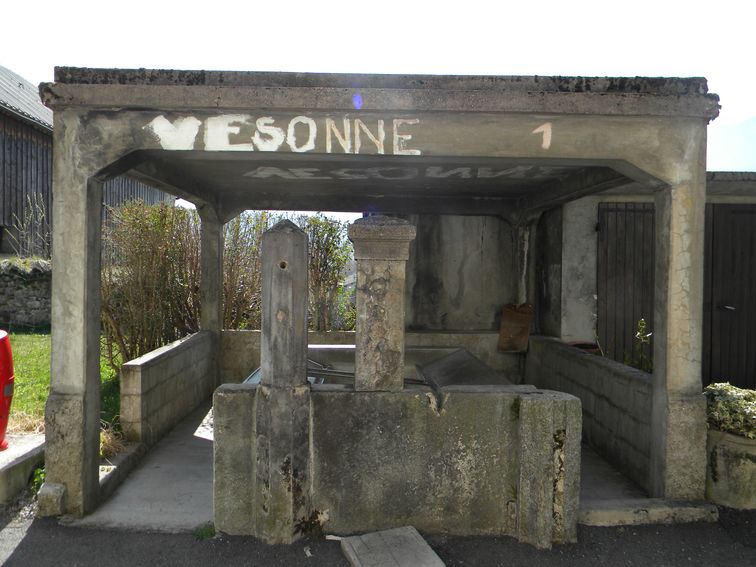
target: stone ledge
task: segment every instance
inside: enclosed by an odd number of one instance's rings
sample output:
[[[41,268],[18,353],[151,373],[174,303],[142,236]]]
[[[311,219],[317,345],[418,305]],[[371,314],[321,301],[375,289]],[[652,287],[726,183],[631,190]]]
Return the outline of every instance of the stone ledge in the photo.
[[[582,525],[604,527],[630,525],[659,524],[669,524],[699,522],[716,522],[718,518],[718,511],[715,505],[701,501],[681,501],[652,498],[646,499],[625,499],[589,501],[581,503],[577,522]]]
[[[44,435],[18,436],[8,436],[9,448],[0,453],[0,505],[8,503],[27,486],[33,470],[44,463]]]

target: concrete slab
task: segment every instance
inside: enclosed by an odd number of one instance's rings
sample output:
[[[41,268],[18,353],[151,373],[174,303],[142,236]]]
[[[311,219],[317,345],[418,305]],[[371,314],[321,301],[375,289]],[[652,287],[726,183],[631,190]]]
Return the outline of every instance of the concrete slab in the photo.
[[[587,445],[583,443],[582,450],[581,489],[578,522],[583,525],[608,527],[609,526],[686,523],[691,522],[716,522],[719,514],[715,505],[705,502],[678,501],[659,498],[651,498],[638,486],[618,471]]]
[[[587,444],[583,443],[581,455],[581,488],[580,497],[581,509],[586,502],[612,500],[645,499],[649,496],[643,489],[625,476],[599,455]]]
[[[206,420],[210,406],[209,401],[193,412],[161,441],[146,455],[139,468],[117,489],[112,498],[100,506],[92,515],[69,522],[73,526],[119,528],[167,532],[179,532],[190,531],[213,520],[212,482],[213,476],[213,446],[210,421]]]
[[[45,438],[44,434],[35,434],[31,435],[7,435],[8,448],[0,453],[0,504],[5,504],[9,502],[22,490],[27,486],[32,470],[44,463],[44,444]]]
[[[413,526],[399,528],[370,533],[364,535],[347,537],[341,540],[342,550],[353,567],[444,567],[444,563],[425,541]]]

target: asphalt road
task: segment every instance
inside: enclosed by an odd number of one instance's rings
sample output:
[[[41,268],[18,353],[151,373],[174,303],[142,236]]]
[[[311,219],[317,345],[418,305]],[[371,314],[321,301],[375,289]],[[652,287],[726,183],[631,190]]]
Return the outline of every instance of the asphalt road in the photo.
[[[538,550],[509,538],[455,537],[427,537],[428,542],[448,566],[553,566],[629,566],[652,567],[660,566],[756,567],[756,511],[744,512],[722,509],[719,523],[664,526],[641,526],[606,528],[580,527],[578,544],[558,546],[549,551]],[[10,567],[57,566],[194,566],[349,566],[341,554],[338,542],[320,540],[302,541],[290,546],[269,546],[249,537],[218,536],[201,540],[191,534],[165,534],[88,529],[62,526],[52,519],[25,520],[26,532],[9,530],[15,525],[22,531],[24,520],[17,519],[7,525],[0,535],[6,534],[6,544],[16,538],[15,548],[10,551],[5,565]]]

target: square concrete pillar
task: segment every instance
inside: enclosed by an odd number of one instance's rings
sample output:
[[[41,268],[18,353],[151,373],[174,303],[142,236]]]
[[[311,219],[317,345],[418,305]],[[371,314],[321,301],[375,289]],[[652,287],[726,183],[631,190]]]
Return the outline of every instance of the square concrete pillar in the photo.
[[[262,375],[256,405],[256,445],[255,480],[257,497],[255,507],[257,536],[269,543],[289,543],[302,536],[310,513],[309,451],[310,391],[307,381],[307,314],[308,286],[307,235],[289,220],[277,224],[264,234],[262,240],[262,332],[261,361]]]
[[[55,159],[53,213],[52,349],[51,384],[45,411],[46,441],[46,481],[39,495],[40,515],[68,514],[81,516],[92,511],[98,505],[99,491],[100,371],[99,362],[100,340],[100,273],[102,184],[80,169],[78,163],[63,161],[69,148],[61,141],[64,128],[56,129],[54,140]]]
[[[705,401],[702,393],[701,372],[703,274],[703,248],[705,189],[705,142],[698,146],[699,152],[690,151],[694,160],[687,178],[657,194],[655,203],[656,229],[655,308],[653,391],[651,429],[653,433],[651,447],[651,484],[653,496],[677,499],[704,499],[706,464],[706,430]]]
[[[348,235],[354,246],[357,265],[356,302],[357,310],[355,376],[355,389],[359,391],[401,391],[404,385],[404,356],[405,316],[404,293],[406,263],[409,256],[409,247],[416,234],[415,227],[403,219],[380,216],[370,216],[356,221],[348,228]]]
[[[220,334],[223,324],[223,225],[214,209],[206,205],[198,209],[201,222],[200,293],[200,330],[213,332],[212,357],[211,367],[214,374],[212,383],[219,385],[218,361],[220,344]]]

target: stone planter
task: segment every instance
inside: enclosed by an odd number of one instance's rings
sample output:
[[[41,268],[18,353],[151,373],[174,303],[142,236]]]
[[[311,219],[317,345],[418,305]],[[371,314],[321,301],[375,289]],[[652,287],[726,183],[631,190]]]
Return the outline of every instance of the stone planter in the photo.
[[[756,509],[756,440],[743,437],[713,429],[709,429],[708,434],[707,449],[708,459],[706,489],[706,495],[707,499],[717,504],[738,509]]]

